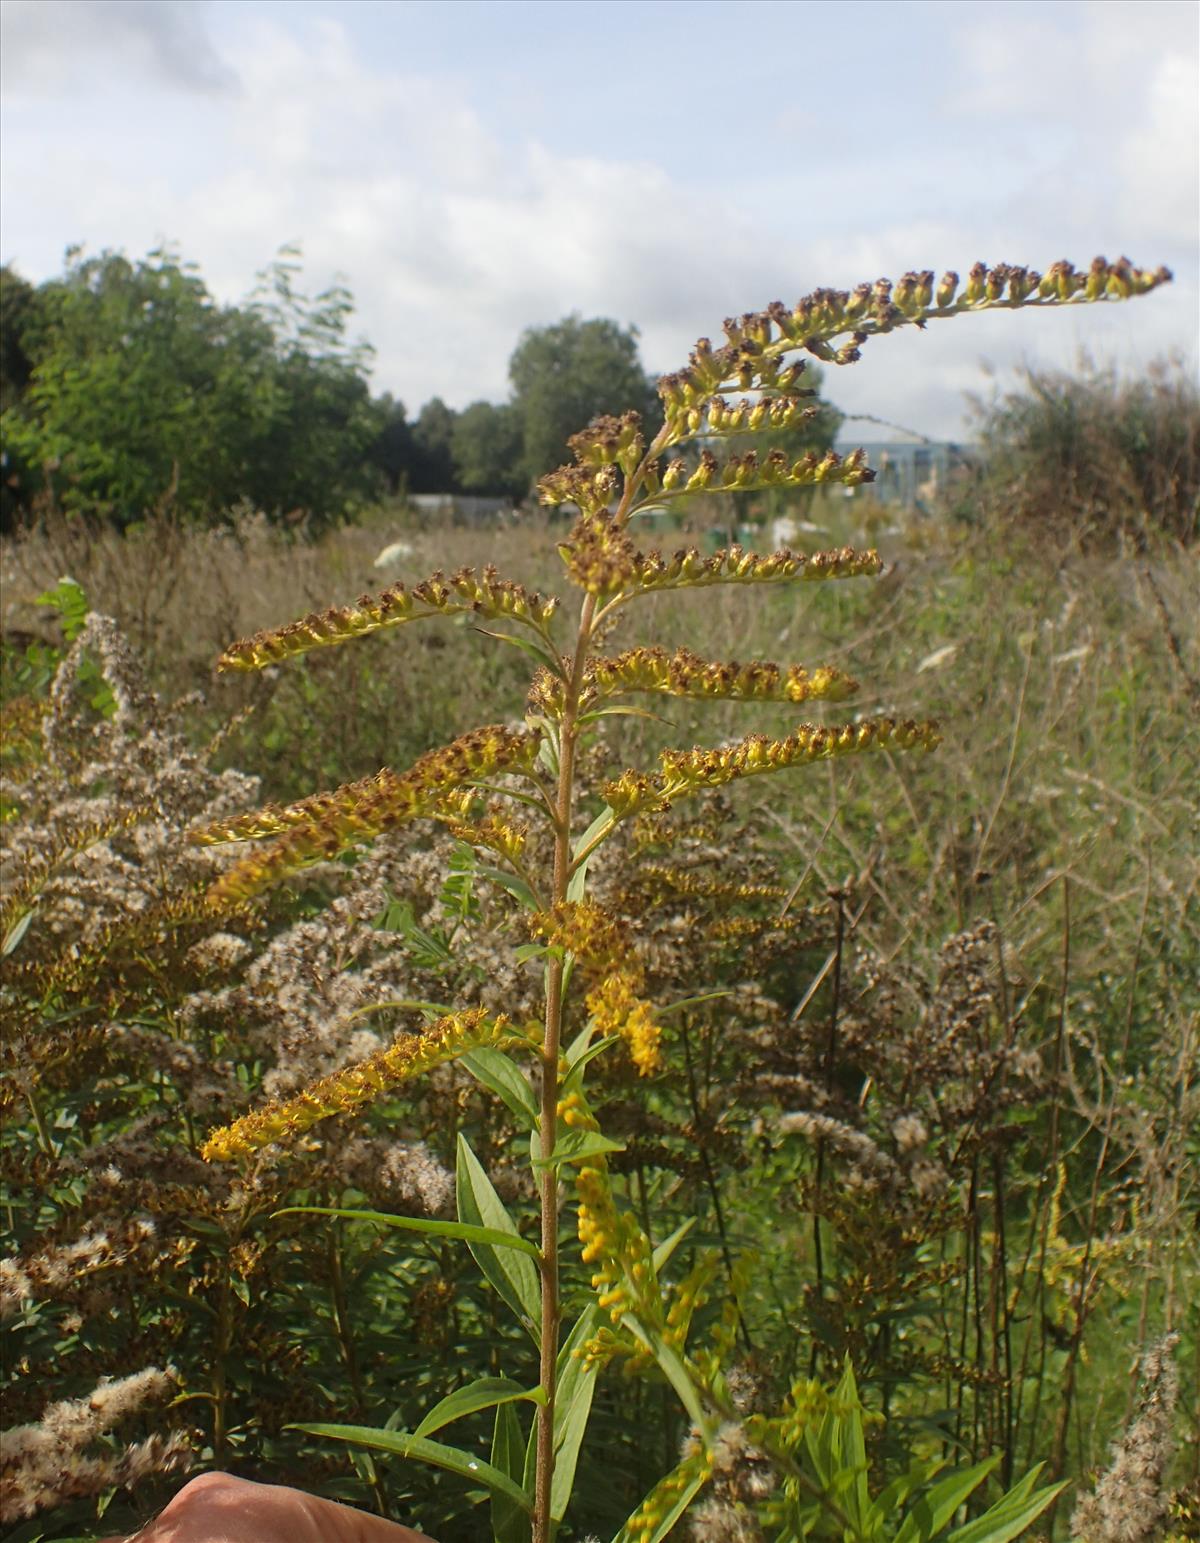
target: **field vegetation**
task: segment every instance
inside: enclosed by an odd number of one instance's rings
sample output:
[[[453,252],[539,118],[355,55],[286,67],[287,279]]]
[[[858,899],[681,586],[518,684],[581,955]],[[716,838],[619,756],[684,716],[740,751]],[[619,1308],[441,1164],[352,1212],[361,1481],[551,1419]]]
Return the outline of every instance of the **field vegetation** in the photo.
[[[676,1534],[707,1543],[764,1538],[791,1482],[820,1494],[810,1536],[900,1538],[1034,1536],[1107,1541],[1200,1538],[1200,873],[1198,790],[1200,402],[1180,366],[1141,381],[1036,377],[981,412],[982,461],[923,516],[876,503],[868,486],[823,488],[797,508],[807,550],[879,549],[876,581],[686,589],[617,613],[601,641],[608,657],[644,642],[717,660],[801,659],[856,679],[856,714],[941,723],[935,754],[832,758],[783,777],[747,779],[625,822],[594,860],[587,894],[609,916],[636,920],[639,995],[656,1014],[658,1063],[599,1057],[579,1108],[617,1145],[602,1153],[613,1216],[662,1249],[664,1336],[703,1370],[720,1425],[706,1477]],[[520,1095],[487,1059],[448,1063],[237,1164],[201,1160],[209,1132],[367,1056],[447,1005],[526,1022],[540,1013],[545,950],[462,828],[402,827],[359,852],[333,854],[253,898],[237,888],[228,847],[188,845],[185,833],[411,761],[484,722],[515,726],[525,713],[529,662],[516,648],[486,647],[470,614],[229,678],[212,667],[230,640],[380,586],[376,555],[399,542],[405,582],[487,559],[542,595],[562,590],[567,523],[538,509],[486,529],[424,526],[400,496],[305,531],[246,507],[210,527],[173,513],[106,524],[47,500],[4,544],[2,1170],[9,1254],[0,1269],[8,1440],[0,1497],[9,1543],[132,1528],[197,1467],[298,1484],[419,1526],[443,1543],[520,1538],[522,1522],[470,1478],[314,1432],[333,1423],[413,1433],[443,1399],[457,1423],[425,1432],[501,1469],[529,1430],[538,1349],[510,1311],[521,1271],[452,1235],[472,1160],[526,1239],[539,1218]],[[597,1314],[570,1201],[562,1219],[562,1299],[587,1351],[592,1421],[558,1537],[659,1538],[696,1465],[695,1415],[663,1361]],[[665,746],[731,745],[747,732],[745,703],[672,694],[603,721],[582,766],[646,766]],[[713,548],[728,509],[703,491],[635,531],[641,546]],[[900,1522],[906,1506],[977,1466],[938,1525]],[[783,1406],[799,1432],[790,1480],[764,1456]],[[796,706],[760,701],[751,726],[774,739],[795,728]],[[414,1230],[295,1209],[353,1207],[447,1227]],[[1017,1531],[988,1531],[982,1515],[1012,1495]],[[740,494],[750,548],[766,502]],[[1031,1491],[1066,1481],[1047,1508]],[[550,856],[530,835],[530,872]]]

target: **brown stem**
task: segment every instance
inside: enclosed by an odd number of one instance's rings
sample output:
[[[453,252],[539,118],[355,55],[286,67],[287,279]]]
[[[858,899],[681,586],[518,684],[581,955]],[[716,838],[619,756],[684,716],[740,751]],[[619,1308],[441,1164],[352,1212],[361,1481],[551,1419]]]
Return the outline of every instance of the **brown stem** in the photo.
[[[697,1147],[713,1207],[727,1279],[732,1293],[735,1279],[732,1258],[716,1175],[704,1137],[708,1122],[707,1110],[701,1107],[687,1024],[688,1016],[685,1012],[681,1017],[681,1034],[693,1121],[697,1136]],[[739,1333],[747,1352],[752,1354],[753,1346],[739,1301],[734,1296],[734,1305],[737,1313]],[[650,1231],[648,1222],[644,1227],[649,1237]]]
[[[226,1369],[226,1359],[232,1342],[233,1316],[232,1308],[231,1267],[228,1253],[225,1258],[217,1306],[217,1331],[214,1349],[212,1387],[213,1419],[213,1462],[216,1469],[221,1471],[226,1457],[227,1439],[227,1411],[228,1391]]]

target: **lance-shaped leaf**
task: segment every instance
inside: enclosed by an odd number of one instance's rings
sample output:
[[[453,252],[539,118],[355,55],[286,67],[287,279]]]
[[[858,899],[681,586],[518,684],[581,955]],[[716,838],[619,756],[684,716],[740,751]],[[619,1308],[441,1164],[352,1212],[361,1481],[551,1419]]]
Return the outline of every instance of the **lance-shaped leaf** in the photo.
[[[471,1250],[481,1270],[537,1344],[540,1339],[540,1301],[538,1271],[528,1257],[508,1250],[501,1252],[487,1243],[471,1244]],[[518,1237],[517,1229],[479,1161],[460,1132],[457,1151],[457,1204],[460,1221],[476,1226],[483,1226]]]
[[[1007,1543],[1025,1535],[1034,1522],[1068,1486],[1068,1480],[1034,1491],[1033,1487],[1042,1468],[1040,1463],[987,1511],[958,1528],[948,1536],[947,1543]]]
[[[544,1405],[546,1395],[539,1387],[529,1391],[520,1384],[501,1377],[484,1377],[456,1390],[444,1398],[422,1418],[414,1433],[418,1437],[429,1436],[456,1420],[483,1409],[519,1400],[528,1400]]]
[[[468,1053],[462,1058],[463,1064],[480,1083],[498,1096],[527,1129],[535,1129],[539,1119],[539,1110],[536,1095],[527,1078],[508,1056],[494,1049],[482,1048]]]
[[[445,1220],[406,1216],[387,1212],[333,1207],[298,1206],[285,1208],[273,1213],[273,1217],[294,1214],[326,1215],[348,1220],[380,1224],[427,1235],[514,1249],[536,1259],[541,1256],[537,1246],[525,1238],[490,1228]]]
[[[998,1465],[1001,1458],[997,1455],[967,1469],[952,1473],[940,1480],[907,1509],[903,1522],[893,1543],[925,1543],[939,1536],[961,1506]],[[874,1508],[881,1521],[887,1516],[879,1500]]]
[[[415,1459],[457,1474],[475,1484],[479,1484],[527,1513],[532,1512],[532,1501],[514,1481],[492,1464],[469,1453],[413,1434],[361,1426],[322,1423],[291,1425],[285,1428],[356,1444],[410,1459]]]
[[[523,1482],[525,1443],[513,1403],[497,1405],[491,1456],[492,1464],[512,1480],[527,1495],[533,1487]],[[529,1517],[526,1510],[501,1493],[493,1491],[491,1499],[491,1515],[494,1543],[529,1543],[531,1532]]]
[[[364,595],[353,605],[330,608],[277,628],[264,630],[230,645],[217,661],[221,670],[251,671],[284,661],[318,647],[334,646],[354,638],[430,617],[469,614],[487,618],[509,618],[542,632],[556,609],[557,601],[528,591],[523,585],[499,578],[491,565],[478,574],[471,568],[463,568],[448,577],[438,572],[409,590],[398,582],[374,596]]]
[[[613,1543],[663,1543],[709,1477],[709,1470],[700,1458],[690,1457],[657,1483],[614,1538]]]
[[[559,1353],[557,1364],[557,1383],[554,1418],[555,1461],[551,1494],[551,1516],[556,1521],[561,1521],[570,1502],[579,1455],[590,1415],[598,1366],[586,1362],[582,1352],[586,1343],[595,1333],[600,1320],[599,1310],[593,1303],[579,1317]]]

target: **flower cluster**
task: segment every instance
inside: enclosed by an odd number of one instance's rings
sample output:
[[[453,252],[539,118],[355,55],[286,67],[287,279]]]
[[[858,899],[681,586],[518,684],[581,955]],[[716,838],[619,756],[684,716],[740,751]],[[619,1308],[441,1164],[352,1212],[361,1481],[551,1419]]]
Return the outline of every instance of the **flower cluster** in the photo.
[[[932,270],[908,272],[894,285],[886,278],[845,291],[823,287],[802,298],[791,309],[780,302],[724,322],[725,344],[716,348],[708,338],[699,339],[685,370],[662,377],[658,385],[674,442],[696,432],[694,413],[727,386],[787,393],[795,380],[794,365],[781,369],[780,356],[801,347],[825,362],[848,365],[860,358],[860,346],[869,335],[886,333],[903,324],[922,326],[929,320],[974,311],[1124,299],[1146,293],[1171,279],[1168,269],[1141,270],[1124,257],[1112,264],[1098,256],[1084,273],[1065,260],[1052,264],[1045,274],[1021,266],[974,264],[961,288],[958,274],[949,271],[937,282]],[[831,340],[849,334],[849,342],[835,349]]]
[[[473,614],[490,618],[509,618],[543,630],[554,613],[558,601],[527,590],[522,584],[500,579],[490,565],[478,576],[472,568],[463,568],[448,577],[438,571],[408,591],[402,583],[393,584],[376,596],[363,595],[354,605],[330,608],[275,629],[264,630],[230,645],[219,658],[219,668],[230,672],[259,670],[320,647],[340,644],[350,639],[436,615]]]
[[[709,1477],[712,1470],[711,1458],[702,1447],[658,1482],[627,1521],[621,1535],[622,1543],[652,1543],[661,1536],[664,1523],[681,1512],[690,1498]],[[737,1543],[737,1539],[726,1533],[731,1543]],[[710,1534],[711,1543],[716,1543],[716,1535]]]
[[[641,1076],[649,1075],[661,1069],[660,1029],[652,1004],[644,998],[645,976],[641,963],[637,960],[627,928],[594,901],[564,902],[530,921],[535,935],[544,937],[551,947],[571,952],[591,984],[584,1001],[600,1035],[617,1035],[624,1041]]]
[[[641,1076],[651,1075],[662,1068],[660,1043],[661,1032],[652,1004],[637,994],[644,986],[643,972],[637,968],[626,967],[606,975],[585,996],[586,1005],[601,1035],[618,1034],[624,1041]]]
[[[763,396],[756,400],[746,398],[732,404],[723,397],[715,395],[700,405],[686,409],[681,415],[682,425],[690,436],[705,438],[766,430],[782,431],[795,428],[817,415],[818,409],[804,404],[806,399],[817,395],[814,390],[792,391],[787,395]]]
[[[649,1242],[631,1214],[618,1212],[613,1200],[606,1163],[601,1159],[583,1165],[577,1170],[576,1183],[578,1201],[577,1230],[583,1264],[594,1266],[591,1282],[599,1294],[598,1305],[608,1313],[616,1326],[631,1307],[639,1306],[655,1278]]]
[[[49,1406],[40,1422],[16,1426],[4,1432],[0,1440],[0,1522],[9,1523],[34,1516],[39,1510],[131,1485],[152,1474],[174,1472],[190,1464],[189,1442],[183,1432],[152,1436],[121,1451],[89,1456],[86,1447],[148,1402],[162,1399],[174,1386],[172,1372],[149,1368],[117,1380],[104,1377],[87,1398],[59,1401]]]
[[[804,487],[826,484],[854,487],[874,480],[875,473],[867,466],[865,450],[856,449],[843,458],[831,448],[820,454],[811,450],[793,461],[782,449],[774,448],[762,458],[753,448],[740,455],[730,455],[723,463],[708,449],[702,449],[697,466],[690,471],[683,458],[673,459],[662,473],[660,499],[704,491],[718,492],[743,491],[776,487]]]
[[[1071,1522],[1071,1537],[1087,1543],[1148,1543],[1159,1535],[1171,1503],[1168,1478],[1174,1454],[1173,1419],[1179,1393],[1179,1375],[1173,1359],[1179,1336],[1171,1333],[1147,1350],[1142,1358],[1139,1409],[1122,1438],[1113,1445],[1110,1466],[1099,1476],[1093,1493],[1079,1498]]]
[[[583,514],[559,551],[573,580],[588,592],[602,597],[700,587],[720,583],[784,583],[878,575],[884,566],[876,550],[859,551],[850,547],[805,554],[785,549],[769,554],[754,553],[735,545],[706,557],[694,548],[679,549],[669,556],[659,551],[637,551],[627,533],[606,510]]]
[[[580,504],[582,511],[571,532],[569,541],[559,545],[558,551],[573,582],[591,594],[602,596],[615,593],[627,587],[636,577],[640,555],[625,530],[604,507],[588,508],[574,492],[564,491],[564,500],[549,498],[543,486],[542,502],[573,501]]]
[[[635,411],[629,411],[619,417],[604,415],[594,418],[585,429],[570,438],[568,444],[578,465],[584,467],[601,467],[615,464],[628,476],[632,474],[641,459],[645,442],[641,433],[641,416]]]
[[[660,756],[661,771],[655,776],[629,771],[604,783],[601,790],[606,801],[620,819],[646,809],[667,809],[673,799],[706,787],[718,787],[746,776],[777,771],[811,762],[875,750],[934,749],[940,741],[938,726],[933,720],[899,722],[887,717],[838,726],[800,725],[791,735],[776,741],[755,733],[724,749],[666,750]]]
[[[805,554],[783,549],[771,554],[757,554],[735,545],[704,558],[695,548],[677,551],[669,558],[658,552],[636,555],[633,590],[651,592],[705,586],[720,583],[780,583],[873,576],[881,572],[883,565],[876,550],[859,551],[851,547]]]
[[[626,955],[632,944],[628,929],[614,916],[593,900],[557,902],[549,911],[532,915],[528,924],[532,934],[545,940],[550,948],[571,953],[581,965],[595,973],[613,967]]]
[[[729,662],[708,661],[685,647],[670,653],[660,647],[632,648],[615,657],[591,660],[585,677],[588,685],[599,695],[629,692],[661,692],[677,696],[707,698],[730,698],[797,703],[817,699],[842,701],[857,691],[857,682],[834,667],[822,666],[810,671],[798,665],[783,669],[771,661]]]
[[[200,1153],[208,1161],[250,1156],[265,1145],[302,1133],[321,1120],[360,1109],[391,1088],[482,1045],[494,1045],[505,1037],[508,1020],[502,1015],[490,1019],[481,1008],[445,1016],[419,1035],[404,1035],[368,1059],[328,1075],[286,1101],[274,1101],[211,1133]]]
[[[283,807],[271,805],[252,815],[206,825],[191,831],[189,840],[200,845],[275,837],[265,852],[245,859],[225,874],[210,894],[214,904],[255,894],[280,877],[308,863],[333,856],[348,845],[369,839],[419,817],[463,822],[470,813],[471,797],[460,789],[463,783],[480,781],[499,772],[529,769],[536,751],[535,737],[494,725],[472,731],[420,757],[403,775],[385,767],[376,775]]]

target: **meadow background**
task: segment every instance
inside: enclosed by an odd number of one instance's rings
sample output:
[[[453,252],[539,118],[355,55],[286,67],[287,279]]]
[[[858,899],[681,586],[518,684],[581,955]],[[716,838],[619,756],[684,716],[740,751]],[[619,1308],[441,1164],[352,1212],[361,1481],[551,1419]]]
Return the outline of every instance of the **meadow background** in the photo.
[[[863,682],[861,710],[941,719],[945,741],[935,755],[838,762],[743,787],[630,834],[596,872],[599,896],[640,922],[656,1001],[724,992],[669,1020],[665,1069],[649,1088],[614,1066],[596,1089],[624,1199],[659,1239],[697,1213],[681,1264],[711,1256],[717,1284],[704,1321],[729,1337],[750,1406],[796,1375],[835,1383],[849,1355],[869,1409],[872,1481],[892,1480],[913,1456],[1001,1460],[996,1485],[1040,1463],[1072,1485],[1039,1534],[1062,1540],[1139,1404],[1138,1360],[1164,1339],[1138,1448],[1078,1536],[1200,1537],[1200,856],[1198,822],[1200,404],[1195,372],[1194,96],[1190,8],[1103,6],[1010,7],[1008,31],[983,7],[842,7],[848,26],[877,42],[855,83],[871,112],[822,79],[802,101],[770,97],[770,136],[731,126],[698,179],[633,77],[612,87],[628,111],[602,155],[586,117],[565,20],[538,40],[533,7],[498,5],[530,54],[485,100],[481,34],[452,69],[438,7],[401,6],[430,75],[365,62],[385,7],[353,6],[339,25],[310,7],[192,6],[63,8],[7,1],[6,262],[0,282],[2,780],[0,1142],[5,1423],[10,1435],[0,1487],[5,1540],[24,1543],[132,1528],[198,1468],[303,1485],[464,1543],[480,1535],[476,1499],[458,1479],[316,1442],[289,1425],[337,1418],[411,1429],[434,1400],[483,1373],[537,1374],[468,1257],[453,1245],[274,1214],[286,1205],[352,1203],[432,1218],[452,1211],[454,1136],[464,1131],[523,1225],[534,1217],[507,1114],[452,1068],[241,1173],[196,1156],[210,1128],[414,1022],[407,1001],[533,1006],[539,982],[519,958],[526,935],[448,836],[391,837],[358,861],[326,864],[215,921],[198,899],[224,859],[186,845],[190,825],[407,763],[474,725],[522,716],[526,660],[460,625],[408,629],[233,681],[213,670],[230,640],[401,579],[487,562],[544,593],[564,593],[557,523],[529,493],[591,413],[655,407],[652,379],[727,312],[818,281],[841,282],[981,243],[1033,260],[1122,242],[1177,269],[1174,287],[1082,318],[996,316],[874,341],[857,370],[811,369],[819,410],[788,450],[881,437],[858,413],[972,447],[953,477],[909,508],[858,491],[695,499],[641,544],[770,546],[781,518],[800,549],[877,545],[888,566],[879,581],[653,599],[610,640],[841,667]],[[564,1539],[612,1532],[677,1455],[687,1424],[660,1380],[607,1370]],[[610,720],[610,758],[640,765],[661,745],[718,744],[748,727],[732,704],[670,701],[659,718]],[[691,30],[643,5],[617,8],[678,66],[728,35],[726,6],[697,7]],[[738,25],[774,28],[775,50],[835,48],[819,8],[749,6]],[[922,50],[947,83],[930,121],[902,65]],[[105,121],[80,176],[64,102]],[[420,495],[451,492],[503,505],[486,516],[432,510]],[[354,102],[326,144],[311,104]],[[100,1379],[169,1367],[95,1404]],[[1126,115],[1108,156],[1092,153],[1116,99]],[[146,158],[146,203],[126,191],[133,143]],[[874,111],[906,125],[881,164]],[[794,715],[760,706],[753,727],[786,733]],[[118,97],[160,113],[152,143]],[[842,159],[810,148],[826,124],[839,126]],[[482,1416],[456,1438],[488,1450]],[[585,5],[573,25],[613,23]]]

